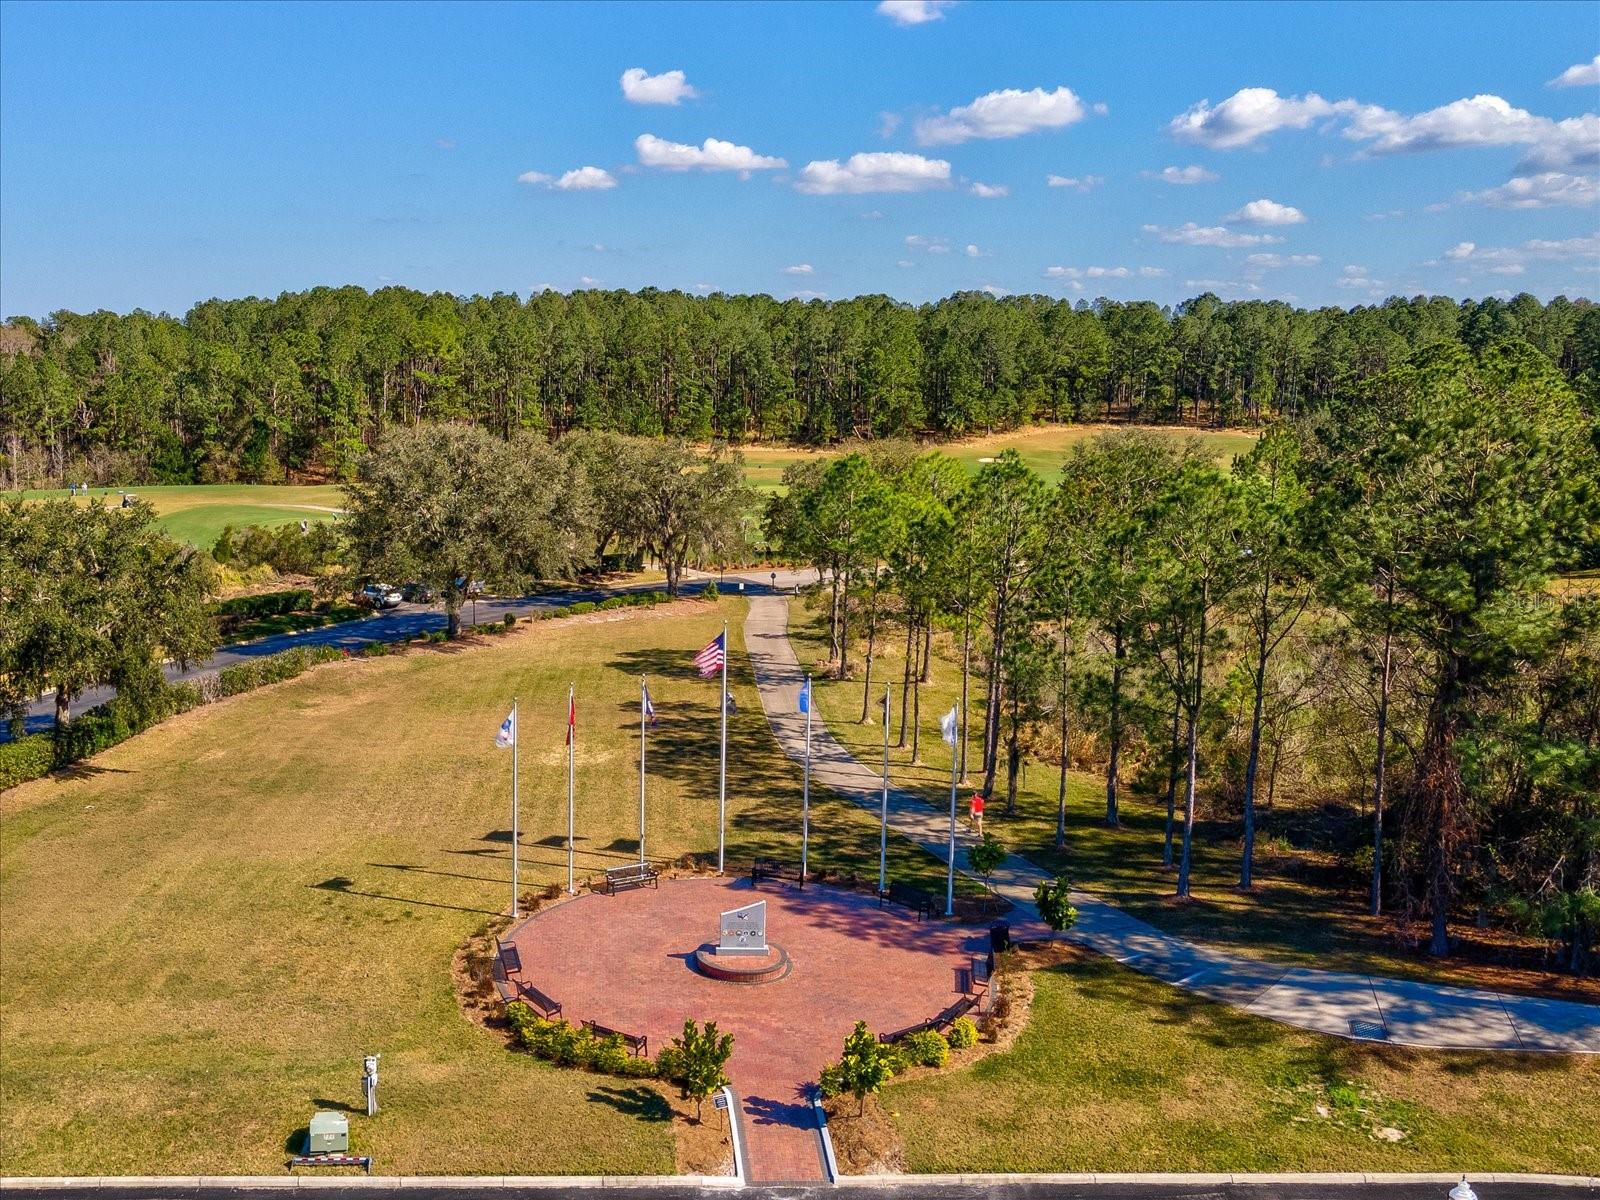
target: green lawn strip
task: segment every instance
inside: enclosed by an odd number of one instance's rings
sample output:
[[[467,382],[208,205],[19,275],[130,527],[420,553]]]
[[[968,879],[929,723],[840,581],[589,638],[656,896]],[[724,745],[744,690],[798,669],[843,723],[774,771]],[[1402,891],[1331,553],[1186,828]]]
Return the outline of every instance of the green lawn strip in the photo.
[[[286,1141],[319,1106],[359,1103],[359,1056],[383,1052],[382,1115],[352,1120],[352,1146],[386,1173],[670,1172],[674,1133],[627,1098],[631,1084],[552,1069],[506,1051],[459,1014],[449,975],[454,949],[508,903],[509,755],[492,744],[513,695],[521,697],[523,877],[529,892],[564,879],[566,685],[578,684],[578,865],[588,875],[636,853],[638,674],[646,672],[661,721],[650,735],[650,856],[715,856],[717,805],[716,685],[695,675],[691,658],[728,620],[733,648],[728,863],[737,871],[756,853],[798,857],[799,773],[772,739],[741,650],[742,600],[538,623],[481,646],[417,649],[400,656],[332,663],[298,679],[184,714],[61,775],[18,787],[0,796],[0,1008],[5,1012],[0,1070],[0,1169],[7,1173],[268,1173],[280,1169]],[[813,804],[813,864],[875,873],[878,830],[868,814],[823,794]],[[933,888],[943,879],[940,865],[896,837],[889,856],[894,874]]]
[[[1293,964],[1481,986],[1485,976],[1470,964],[1409,956],[1394,942],[1391,927],[1365,913],[1363,889],[1316,856],[1293,852],[1272,834],[1294,811],[1285,799],[1280,813],[1263,812],[1255,892],[1238,892],[1238,822],[1198,820],[1193,850],[1194,900],[1184,906],[1173,903],[1174,874],[1161,866],[1165,798],[1140,795],[1125,786],[1120,793],[1121,828],[1106,827],[1103,774],[1075,771],[1068,773],[1068,852],[1055,852],[1058,772],[1054,763],[1026,762],[1015,816],[1005,815],[1003,758],[994,798],[987,807],[986,830],[1047,871],[1065,871],[1075,884],[1166,931],[1245,955]],[[870,724],[860,724],[863,686],[862,643],[852,650],[856,678],[846,682],[814,676],[819,710],[829,727],[863,762],[876,766],[881,760],[882,731],[876,719],[885,682],[893,683],[894,738],[898,740],[904,637],[886,624],[874,666]],[[910,745],[891,748],[891,779],[942,809],[948,804],[950,753],[938,734],[938,718],[960,699],[959,640],[938,637],[932,682],[922,688],[921,764],[910,763]],[[798,600],[791,607],[790,628],[803,666],[814,667],[827,658],[825,612],[808,612]],[[969,777],[959,793],[964,816],[969,795],[982,786],[982,678],[975,673],[971,687]],[[1535,973],[1523,972],[1524,982],[1540,982]]]
[[[1096,956],[1035,973],[1035,1003],[1028,1025],[1012,1047],[966,1068],[889,1086],[882,1098],[904,1139],[908,1172],[1246,1171],[1508,1171],[1590,1173],[1600,1157],[1600,1061],[1592,1057],[1426,1052],[1359,1044],[1293,1030],[1193,996]]]

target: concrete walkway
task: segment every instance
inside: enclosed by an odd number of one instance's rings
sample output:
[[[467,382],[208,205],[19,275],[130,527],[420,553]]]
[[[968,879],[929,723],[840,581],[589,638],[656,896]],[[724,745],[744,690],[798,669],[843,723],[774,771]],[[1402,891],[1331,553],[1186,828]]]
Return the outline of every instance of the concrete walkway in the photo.
[[[1166,934],[1092,895],[1073,893],[1079,921],[1067,937],[1165,982],[1288,1025],[1342,1037],[1438,1049],[1485,1049],[1600,1053],[1600,1006],[1363,975],[1283,966],[1209,949]],[[764,707],[779,743],[792,759],[804,759],[804,718],[796,711],[803,674],[787,630],[789,601],[765,588],[766,578],[749,577],[761,590],[751,598],[744,636]],[[813,781],[876,813],[882,797],[881,774],[857,761],[813,713],[812,769]],[[888,805],[889,826],[942,861],[946,859],[950,819],[912,794],[891,789]],[[1036,930],[1018,930],[1025,936],[1044,930],[1032,901],[1034,890],[1048,874],[1019,856],[1011,855],[993,877],[994,888],[1017,906],[1017,916]],[[779,584],[792,586],[797,578],[787,575]],[[959,830],[960,845],[971,840]]]

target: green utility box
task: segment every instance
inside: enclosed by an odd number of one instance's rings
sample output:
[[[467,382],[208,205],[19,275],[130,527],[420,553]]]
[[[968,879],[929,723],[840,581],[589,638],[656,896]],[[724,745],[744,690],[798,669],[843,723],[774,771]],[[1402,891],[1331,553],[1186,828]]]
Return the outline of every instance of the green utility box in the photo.
[[[343,1114],[330,1111],[318,1111],[311,1117],[308,1134],[308,1154],[328,1154],[347,1153],[349,1149],[348,1118]]]

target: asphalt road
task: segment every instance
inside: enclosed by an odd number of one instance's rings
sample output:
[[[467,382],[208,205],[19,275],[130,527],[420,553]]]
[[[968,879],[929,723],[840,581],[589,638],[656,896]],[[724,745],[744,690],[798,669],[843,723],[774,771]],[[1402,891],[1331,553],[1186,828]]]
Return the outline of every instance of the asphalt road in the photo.
[[[423,1200],[549,1200],[553,1197],[614,1197],[632,1200],[725,1200],[732,1196],[757,1200],[951,1200],[1445,1200],[1450,1185],[1437,1183],[1332,1182],[1195,1184],[1173,1183],[1059,1183],[1034,1180],[943,1184],[919,1178],[892,1184],[857,1185],[753,1186],[740,1190],[661,1182],[646,1185],[584,1186],[474,1186],[466,1181],[441,1188],[407,1181],[403,1194]],[[13,1185],[4,1189],[8,1200],[66,1200],[254,1200],[278,1193],[277,1189],[213,1186],[161,1185],[78,1187],[71,1185],[36,1189]],[[1473,1183],[1479,1200],[1591,1200],[1600,1195],[1600,1188],[1555,1186],[1537,1183]],[[374,1180],[366,1186],[340,1187],[336,1179],[320,1178],[314,1190],[326,1200],[371,1200],[375,1192],[399,1190],[398,1181]]]
[[[394,610],[298,633],[278,635],[224,647],[208,659],[185,668],[169,664],[164,673],[171,683],[213,674],[230,665],[304,646],[329,645],[353,652],[372,642],[395,642],[446,627],[446,616],[441,605],[403,604]],[[618,594],[664,589],[662,582],[615,588],[574,589],[550,594],[511,598],[488,598],[467,602],[462,611],[463,625],[496,623],[509,611],[521,616],[583,601],[599,601]],[[24,727],[28,733],[47,732],[54,724],[54,696],[38,698],[28,709]],[[107,701],[115,692],[111,687],[98,687],[85,692],[70,705],[74,717]],[[695,594],[714,579],[708,575],[682,581],[680,594]],[[797,573],[779,572],[779,586],[792,586]],[[750,592],[771,590],[769,583],[746,582]],[[0,743],[10,739],[9,728],[0,724]],[[737,581],[730,576],[729,587],[737,588]]]

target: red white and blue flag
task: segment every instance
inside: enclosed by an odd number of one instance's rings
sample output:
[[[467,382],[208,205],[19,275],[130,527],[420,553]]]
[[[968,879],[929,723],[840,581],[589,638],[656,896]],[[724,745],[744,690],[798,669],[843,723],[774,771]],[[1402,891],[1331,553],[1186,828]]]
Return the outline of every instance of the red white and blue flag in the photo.
[[[726,658],[725,631],[712,640],[695,658],[695,664],[702,678],[711,678],[724,669]]]
[[[575,734],[575,698],[569,694],[569,709],[566,738],[566,744],[571,746],[574,742]]]

